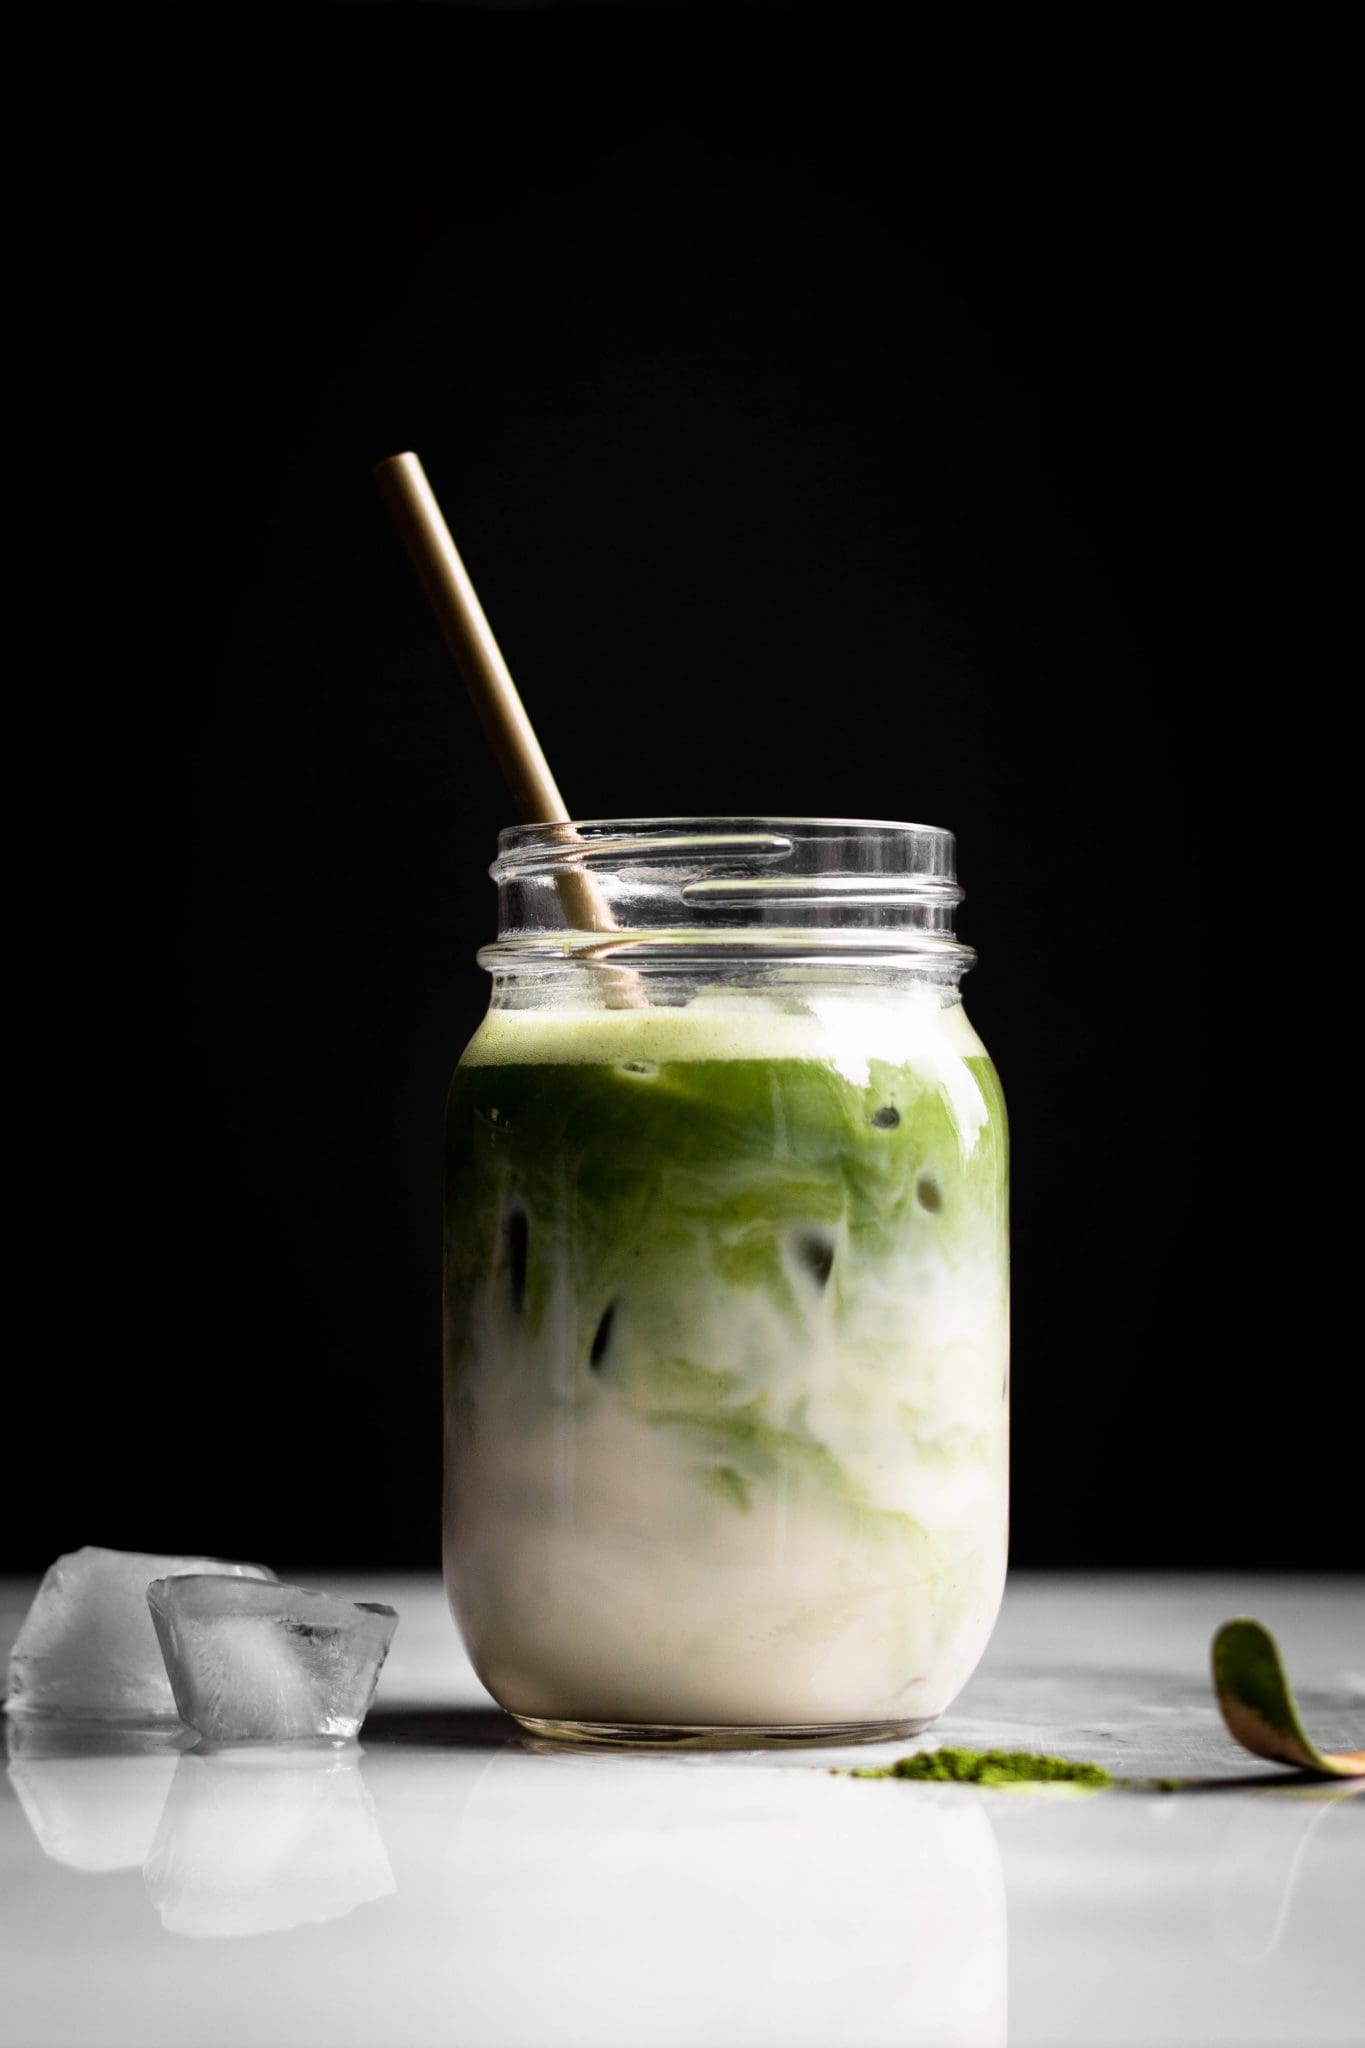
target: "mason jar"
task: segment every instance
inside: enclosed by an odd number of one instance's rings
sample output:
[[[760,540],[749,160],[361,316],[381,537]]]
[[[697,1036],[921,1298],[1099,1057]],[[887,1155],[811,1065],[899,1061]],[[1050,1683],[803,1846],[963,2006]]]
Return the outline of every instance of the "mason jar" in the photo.
[[[446,1112],[444,1569],[449,1600],[477,1672],[497,1701],[540,1737],[581,1742],[731,1744],[869,1739],[918,1733],[944,1711],[979,1661],[997,1613],[1006,1568],[1008,1373],[1007,1133],[1000,1084],[958,992],[974,954],[955,937],[954,838],[914,824],[772,818],[684,818],[521,826],[499,836],[499,939],[478,956],[492,976],[492,1005],[456,1068]]]

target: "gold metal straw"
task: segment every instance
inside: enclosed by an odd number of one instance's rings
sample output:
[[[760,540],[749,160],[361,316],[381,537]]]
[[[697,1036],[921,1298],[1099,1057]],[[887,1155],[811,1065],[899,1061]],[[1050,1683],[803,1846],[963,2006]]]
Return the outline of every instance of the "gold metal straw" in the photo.
[[[375,465],[376,480],[471,699],[520,818],[525,822],[568,822],[570,816],[417,454],[405,451]],[[581,869],[568,869],[555,878],[567,920],[576,929],[605,932],[617,926],[596,879]],[[623,971],[615,976],[628,1002],[642,1004],[637,976]]]

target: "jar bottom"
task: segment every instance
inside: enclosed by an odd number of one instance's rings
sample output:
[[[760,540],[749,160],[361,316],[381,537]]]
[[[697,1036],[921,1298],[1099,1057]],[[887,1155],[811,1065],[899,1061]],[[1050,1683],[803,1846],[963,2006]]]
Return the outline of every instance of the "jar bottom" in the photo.
[[[544,1719],[517,1714],[512,1716],[534,1741],[529,1746],[547,1751],[591,1748],[617,1750],[745,1750],[831,1746],[899,1740],[920,1735],[933,1725],[938,1716],[912,1720],[794,1725],[754,1725],[624,1724]]]

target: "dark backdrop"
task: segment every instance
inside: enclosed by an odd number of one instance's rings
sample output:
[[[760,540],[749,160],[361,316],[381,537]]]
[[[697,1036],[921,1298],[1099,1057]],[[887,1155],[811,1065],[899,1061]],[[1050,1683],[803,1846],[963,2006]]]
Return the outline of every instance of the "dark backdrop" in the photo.
[[[1294,265],[1262,202],[1281,144],[1230,129],[1219,93],[1176,53],[1025,44],[945,55],[911,39],[894,9],[475,10],[336,5],[136,12],[91,56],[65,137],[79,162],[80,200],[47,196],[34,380],[55,502],[79,502],[92,581],[43,601],[51,646],[44,696],[60,777],[37,863],[63,875],[46,1029],[48,1142],[34,1172],[36,1247],[53,1259],[42,1346],[10,1405],[33,1493],[7,1562],[30,1569],[79,1541],[252,1555],[283,1565],[426,1565],[439,1551],[439,1120],[448,1072],[486,997],[472,953],[494,928],[488,863],[506,804],[368,474],[384,453],[421,451],[570,802],[581,815],[748,811],[927,819],[958,833],[973,1016],[1000,1065],[1014,1114],[1016,1303],[1015,1562],[1063,1567],[1359,1564],[1346,1433],[1314,1422],[1308,1388],[1360,1370],[1309,1342],[1277,1230],[1304,1229],[1293,1068],[1235,1066],[1276,961],[1231,947],[1213,846],[1228,839],[1246,695],[1286,610],[1303,615],[1325,531],[1288,450],[1332,365],[1281,312]],[[1251,300],[1225,264],[1266,229]]]

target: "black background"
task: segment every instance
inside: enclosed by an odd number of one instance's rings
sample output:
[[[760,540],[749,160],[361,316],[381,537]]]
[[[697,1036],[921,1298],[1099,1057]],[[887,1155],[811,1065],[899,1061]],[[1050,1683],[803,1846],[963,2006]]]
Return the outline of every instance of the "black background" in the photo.
[[[1271,106],[1242,124],[1227,73],[1180,50],[1033,41],[933,49],[897,10],[329,7],[133,13],[93,49],[35,164],[26,423],[39,422],[35,684],[52,795],[23,867],[20,914],[42,955],[35,1069],[44,1140],[29,1171],[35,1353],[14,1372],[10,1477],[30,1497],[6,1562],[30,1570],[79,1542],[262,1557],[276,1566],[433,1564],[439,1550],[439,1120],[448,1073],[486,998],[473,950],[494,931],[487,867],[507,807],[368,473],[385,453],[420,450],[572,807],[581,815],[761,812],[926,819],[958,833],[965,935],[981,952],[967,1002],[1005,1078],[1015,1138],[1015,1563],[1062,1566],[1358,1566],[1358,1485],[1339,1403],[1361,1384],[1357,1350],[1321,1324],[1342,1261],[1305,1174],[1301,1117],[1332,1157],[1343,1052],[1320,1035],[1301,909],[1270,894],[1302,866],[1303,724],[1342,551],[1326,507],[1341,368],[1307,273],[1334,254],[1321,196]]]

